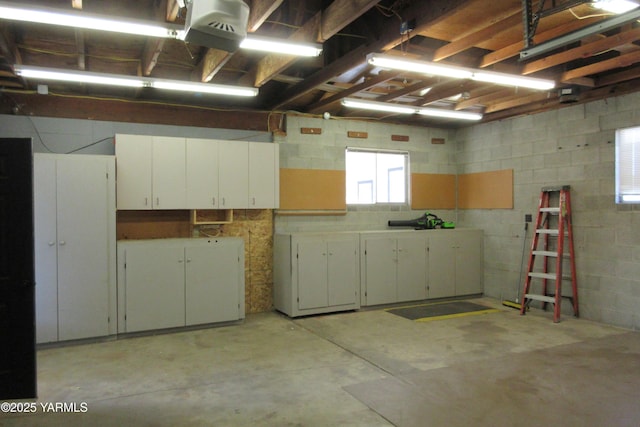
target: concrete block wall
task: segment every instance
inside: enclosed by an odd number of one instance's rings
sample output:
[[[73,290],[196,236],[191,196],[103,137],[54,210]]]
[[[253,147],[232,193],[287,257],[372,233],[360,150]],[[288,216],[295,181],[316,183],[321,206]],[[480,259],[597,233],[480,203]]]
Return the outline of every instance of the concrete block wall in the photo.
[[[345,170],[345,148],[352,147],[405,150],[410,152],[410,171],[417,173],[433,173],[456,174],[456,147],[453,140],[454,132],[450,130],[437,129],[352,120],[337,119],[325,120],[314,117],[295,115],[287,115],[286,136],[274,136],[274,141],[280,143],[280,168]],[[411,219],[422,215],[424,211],[412,211],[409,206],[392,204],[387,206],[349,206],[346,215],[334,215],[288,216],[275,214],[275,232],[333,231],[366,230],[380,230],[387,229],[387,220],[392,219]],[[446,220],[455,220],[455,210],[433,210],[432,212]],[[301,134],[301,127],[321,128],[322,134]],[[348,138],[348,131],[367,132],[368,138]],[[408,142],[391,141],[391,135],[404,135],[410,137]],[[431,144],[431,138],[445,138],[445,144],[439,145]]]
[[[461,226],[485,229],[485,295],[513,300],[522,287],[533,227],[524,236],[524,214],[532,214],[535,221],[541,187],[549,185],[570,184],[571,190],[579,301],[581,317],[630,328],[640,329],[640,207],[616,205],[614,201],[614,178],[615,129],[640,125],[640,93],[585,104],[570,106],[559,110],[469,127],[456,132],[458,174],[512,168],[514,172],[514,210],[459,210],[458,219]],[[571,314],[569,301],[565,300],[563,313]],[[525,244],[525,263],[521,274],[523,240]]]

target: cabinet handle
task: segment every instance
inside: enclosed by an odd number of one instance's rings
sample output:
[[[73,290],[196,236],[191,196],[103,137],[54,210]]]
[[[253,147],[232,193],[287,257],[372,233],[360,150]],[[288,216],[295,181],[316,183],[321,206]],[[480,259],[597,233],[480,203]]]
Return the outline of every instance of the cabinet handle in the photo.
[[[156,206],[159,206],[159,197],[157,197],[156,200]]]
[[[182,263],[185,261],[181,259],[180,260],[179,258],[178,263]]]
[[[148,199],[146,196],[144,199],[144,205],[147,206],[148,204]]]
[[[66,243],[66,241],[62,240],[58,243],[62,246],[64,246]]]
[[[189,257],[187,260],[187,263],[190,263],[191,261],[191,260]]]
[[[54,246],[55,244],[55,242],[53,241],[49,241],[48,244],[48,246]]]
[[[256,201],[255,197],[254,196],[252,199],[252,205],[254,205],[255,207]]]
[[[222,205],[224,206],[226,204],[225,201],[225,197],[223,197],[222,200]]]
[[[215,197],[212,197],[212,205],[215,206]]]

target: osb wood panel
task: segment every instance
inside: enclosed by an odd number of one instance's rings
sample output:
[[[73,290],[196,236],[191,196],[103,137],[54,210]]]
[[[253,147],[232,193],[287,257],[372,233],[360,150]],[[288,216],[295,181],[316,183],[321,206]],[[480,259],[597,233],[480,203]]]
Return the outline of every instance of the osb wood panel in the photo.
[[[190,212],[186,210],[157,210],[137,211],[119,210],[117,214],[116,235],[118,240],[133,239],[179,238],[191,237]]]
[[[458,208],[463,209],[513,209],[513,169],[466,174],[458,175]]]
[[[307,210],[311,211],[334,210],[346,210],[346,190],[345,171],[338,170],[296,169],[280,168],[280,210]]]
[[[415,173],[411,175],[411,205],[412,209],[455,209],[456,205],[456,176],[451,174],[423,174]]]

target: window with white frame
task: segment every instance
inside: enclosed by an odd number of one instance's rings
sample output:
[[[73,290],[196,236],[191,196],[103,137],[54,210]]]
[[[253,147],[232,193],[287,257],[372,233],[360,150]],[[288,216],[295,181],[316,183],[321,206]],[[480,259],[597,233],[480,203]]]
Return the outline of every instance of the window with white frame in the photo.
[[[404,151],[390,151],[347,147],[345,156],[346,178],[346,204],[386,204],[393,203],[402,204],[407,203],[409,153]]]
[[[631,127],[633,128],[617,129],[615,139],[615,199],[617,204],[636,203],[640,203],[640,127]]]

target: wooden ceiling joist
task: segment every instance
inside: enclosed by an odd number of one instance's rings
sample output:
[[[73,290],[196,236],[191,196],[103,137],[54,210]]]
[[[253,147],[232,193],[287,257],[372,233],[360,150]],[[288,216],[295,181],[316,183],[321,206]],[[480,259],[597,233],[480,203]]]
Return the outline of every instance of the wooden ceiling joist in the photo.
[[[440,61],[463,51],[471,48],[495,36],[503,31],[511,28],[522,23],[522,15],[519,10],[517,12],[503,20],[500,20],[489,26],[445,45],[438,49],[436,51],[433,57],[433,61]]]
[[[640,62],[640,51],[634,51],[627,54],[621,55],[620,56],[568,71],[562,74],[561,82],[571,83],[574,79],[618,68],[627,67],[636,63]]]
[[[615,35],[600,39],[596,41],[582,45],[578,47],[545,57],[541,59],[526,64],[523,69],[522,74],[525,75],[539,71],[577,59],[590,57],[598,54],[632,42],[640,39],[640,28],[636,28],[631,30]]]

